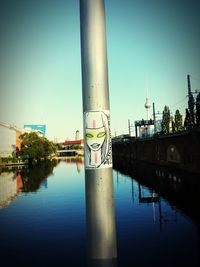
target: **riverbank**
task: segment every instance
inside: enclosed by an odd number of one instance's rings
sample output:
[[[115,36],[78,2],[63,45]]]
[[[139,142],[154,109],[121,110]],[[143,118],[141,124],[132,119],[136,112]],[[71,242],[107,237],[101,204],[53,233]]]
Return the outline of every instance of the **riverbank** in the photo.
[[[10,167],[15,166],[23,166],[28,164],[28,161],[18,160],[17,160],[13,158],[5,159],[7,158],[1,158],[0,163],[0,167],[5,167],[9,166],[7,167],[12,166]]]

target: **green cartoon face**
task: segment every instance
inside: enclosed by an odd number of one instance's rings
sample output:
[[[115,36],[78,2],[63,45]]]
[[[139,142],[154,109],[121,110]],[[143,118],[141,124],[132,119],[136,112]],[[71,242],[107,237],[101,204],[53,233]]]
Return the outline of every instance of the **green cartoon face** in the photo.
[[[91,150],[96,151],[100,149],[106,137],[106,135],[105,128],[103,127],[96,129],[86,129],[86,131],[85,135],[86,141]]]

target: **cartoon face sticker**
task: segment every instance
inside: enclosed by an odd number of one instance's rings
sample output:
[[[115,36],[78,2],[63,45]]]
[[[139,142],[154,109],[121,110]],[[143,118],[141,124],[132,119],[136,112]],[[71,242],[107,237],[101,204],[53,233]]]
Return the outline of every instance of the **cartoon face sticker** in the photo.
[[[109,147],[110,138],[109,137],[109,133],[108,116],[105,112],[101,111],[91,111],[85,113],[85,140],[86,148],[85,146],[86,162],[86,167],[90,168],[98,168],[103,165],[105,165],[105,160],[108,153]]]
[[[95,151],[100,150],[105,140],[106,136],[106,131],[104,127],[100,127],[102,128],[94,129],[86,129],[86,132],[85,136],[87,141],[87,143],[90,149]]]

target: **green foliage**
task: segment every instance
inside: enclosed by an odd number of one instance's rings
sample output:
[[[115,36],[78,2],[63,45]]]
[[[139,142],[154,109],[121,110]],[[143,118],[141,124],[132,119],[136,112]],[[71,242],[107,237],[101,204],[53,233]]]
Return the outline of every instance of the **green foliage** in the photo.
[[[183,121],[182,116],[179,111],[178,108],[175,113],[174,122],[174,123],[175,132],[181,131],[183,128]]]
[[[61,144],[58,143],[56,144],[55,145],[57,149],[58,150],[62,150],[63,148]]]
[[[163,112],[162,123],[161,127],[162,125],[162,133],[164,134],[168,134],[170,131],[170,111],[168,106],[165,106]]]
[[[83,146],[77,144],[73,144],[71,145],[67,145],[65,149],[66,150],[76,150],[83,149]]]
[[[194,103],[194,98],[192,94],[189,94],[188,106],[190,117],[190,125],[193,127],[195,123],[195,118],[194,109],[195,101]]]
[[[0,157],[0,164],[3,163],[1,164],[5,163],[9,163],[7,162],[11,163],[15,163],[19,161],[20,159],[21,158],[14,157],[8,156],[10,157]]]
[[[77,149],[82,149],[81,145],[75,145],[77,144],[73,145],[72,144],[72,149],[79,150]]]
[[[176,131],[175,123],[173,117],[171,117],[172,129],[172,133],[175,133]]]
[[[185,112],[186,110],[186,113],[184,123],[184,128],[187,130],[191,127],[190,116],[189,110],[186,108]]]
[[[52,154],[56,153],[56,147],[54,144],[44,137],[42,137],[38,136],[38,134],[34,132],[30,133],[25,133],[22,135],[20,137],[22,141],[20,155],[21,157],[26,159],[27,158],[31,160],[32,161],[34,160],[45,159],[52,155]]]

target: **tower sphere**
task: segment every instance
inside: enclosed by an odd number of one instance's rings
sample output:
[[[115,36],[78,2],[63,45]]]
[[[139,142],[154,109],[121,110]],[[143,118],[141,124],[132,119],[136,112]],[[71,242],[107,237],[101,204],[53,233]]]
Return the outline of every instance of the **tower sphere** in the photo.
[[[149,109],[151,107],[149,101],[149,99],[147,97],[146,100],[145,105],[144,105],[146,109]]]

